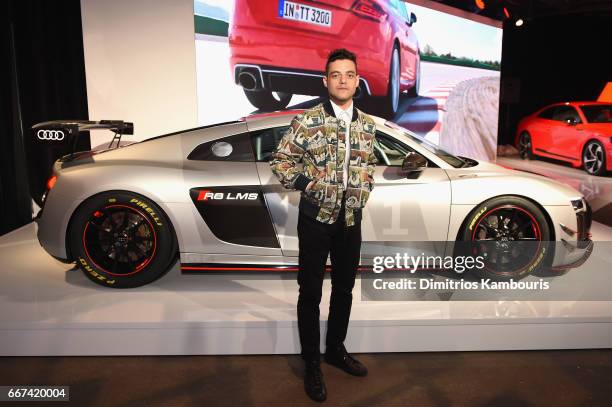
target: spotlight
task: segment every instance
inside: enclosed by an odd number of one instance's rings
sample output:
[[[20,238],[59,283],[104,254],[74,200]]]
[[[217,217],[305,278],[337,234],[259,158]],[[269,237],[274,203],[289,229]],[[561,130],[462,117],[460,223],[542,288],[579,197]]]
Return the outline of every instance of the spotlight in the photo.
[[[515,26],[520,27],[524,24],[524,23],[523,19],[518,18],[520,19],[516,20],[515,25]]]
[[[475,0],[475,4],[480,10],[484,10],[485,9],[485,5],[484,0]]]

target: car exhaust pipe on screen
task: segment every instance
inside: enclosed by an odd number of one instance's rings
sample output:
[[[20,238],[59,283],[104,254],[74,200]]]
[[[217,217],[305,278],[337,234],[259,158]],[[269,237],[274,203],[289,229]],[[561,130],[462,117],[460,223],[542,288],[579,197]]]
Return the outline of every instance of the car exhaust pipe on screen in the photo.
[[[247,71],[243,71],[239,74],[238,79],[239,84],[245,89],[248,90],[256,90],[260,88],[258,84],[256,76],[252,73]]]
[[[363,95],[364,92],[363,92],[361,84],[356,89],[356,91],[354,97],[355,98],[360,99]]]

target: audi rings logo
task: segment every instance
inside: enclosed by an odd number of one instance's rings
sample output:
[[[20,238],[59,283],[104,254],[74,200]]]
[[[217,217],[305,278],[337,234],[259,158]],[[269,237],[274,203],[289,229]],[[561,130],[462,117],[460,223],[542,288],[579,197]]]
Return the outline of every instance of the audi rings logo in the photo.
[[[60,130],[38,130],[37,135],[38,139],[42,140],[55,141],[60,141],[64,139],[65,137],[64,132]]]

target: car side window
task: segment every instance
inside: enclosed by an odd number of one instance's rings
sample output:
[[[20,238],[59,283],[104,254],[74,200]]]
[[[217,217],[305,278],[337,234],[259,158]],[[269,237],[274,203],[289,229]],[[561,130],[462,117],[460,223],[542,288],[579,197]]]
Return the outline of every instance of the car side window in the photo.
[[[557,106],[554,112],[552,120],[564,122],[570,119],[577,123],[581,122],[580,117],[578,113],[575,108],[571,106],[567,106],[563,105],[564,106]]]
[[[243,133],[214,140],[198,145],[187,157],[188,160],[212,161],[226,161],[245,162],[254,161],[253,151],[251,146],[249,133]]]
[[[263,130],[253,133],[252,138],[252,143],[255,160],[259,162],[266,162],[270,161],[272,153],[275,150],[286,131],[288,130],[289,126],[283,126]]]
[[[606,105],[605,103],[600,105],[581,105],[580,107],[584,116],[589,123],[612,123],[612,104]]]
[[[378,165],[393,166],[401,166],[404,158],[408,152],[414,151],[413,149],[397,141],[390,136],[380,131],[377,131],[374,146],[374,151],[375,155],[378,160]],[[253,150],[256,162],[269,162],[272,154],[289,126],[283,126],[263,130],[252,134]],[[430,166],[437,166],[430,162]]]
[[[411,21],[410,20],[410,18],[404,2],[402,1],[400,1],[398,5],[398,9],[400,13],[400,14],[404,19],[407,22]]]
[[[400,142],[394,138],[382,132],[377,130],[374,146],[374,152],[380,166],[384,166],[401,167],[403,161],[406,155],[410,152],[415,152],[420,154],[410,147]],[[434,163],[428,160],[428,167],[438,167]]]
[[[553,119],[554,111],[555,113],[556,106],[554,107],[550,107],[542,111],[538,116],[539,118],[551,120]]]

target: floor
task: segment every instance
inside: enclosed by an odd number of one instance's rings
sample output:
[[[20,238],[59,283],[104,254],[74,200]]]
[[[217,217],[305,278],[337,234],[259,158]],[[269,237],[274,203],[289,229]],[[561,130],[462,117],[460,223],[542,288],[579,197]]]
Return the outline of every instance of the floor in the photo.
[[[324,404],[332,406],[512,406],[609,406],[610,386],[612,382],[612,350],[566,350],[562,351],[537,351],[364,354],[356,356],[370,369],[366,378],[352,377],[326,363],[322,367],[329,398]],[[303,393],[301,360],[293,355],[269,356],[196,356],[160,357],[0,357],[0,385],[69,385],[71,398],[68,405],[89,406],[293,406],[317,405]]]

